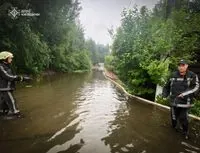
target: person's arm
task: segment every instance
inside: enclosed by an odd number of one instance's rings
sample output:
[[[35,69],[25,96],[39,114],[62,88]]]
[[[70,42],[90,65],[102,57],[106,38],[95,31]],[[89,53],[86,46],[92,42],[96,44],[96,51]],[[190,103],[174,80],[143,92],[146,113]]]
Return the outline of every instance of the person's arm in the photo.
[[[170,92],[170,80],[168,80],[163,89],[162,97],[163,96],[165,98],[167,98],[169,96]]]
[[[5,80],[12,81],[22,81],[23,79],[23,77],[15,75],[11,75],[7,73],[7,72],[2,65],[1,67],[0,65],[0,74]]]
[[[184,96],[188,96],[192,94],[193,94],[199,90],[199,80],[197,75],[195,74],[192,79],[191,84],[191,88],[190,86],[189,90],[186,91],[181,94],[184,98]]]

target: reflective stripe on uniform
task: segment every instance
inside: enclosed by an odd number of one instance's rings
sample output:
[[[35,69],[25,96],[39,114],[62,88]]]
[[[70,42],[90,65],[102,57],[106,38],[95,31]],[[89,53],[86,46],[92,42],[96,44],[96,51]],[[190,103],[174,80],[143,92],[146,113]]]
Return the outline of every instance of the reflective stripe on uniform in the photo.
[[[13,108],[14,112],[17,112],[18,110],[16,108],[15,100],[14,99],[11,93],[12,92],[8,92],[9,97],[12,103]]]
[[[171,108],[171,114],[172,112],[171,116],[172,114],[172,119],[175,120],[176,120],[176,118],[174,108]]]
[[[187,108],[193,107],[195,105],[191,104],[177,104],[176,107]]]
[[[11,84],[11,82],[9,80],[8,83],[7,87],[10,88]]]
[[[173,82],[175,79],[176,78],[171,78],[170,81],[171,81],[170,86],[170,97],[172,94],[172,90]]]
[[[10,88],[0,88],[0,91],[10,91],[12,89]]]
[[[184,78],[176,78],[176,81],[184,81]]]
[[[194,88],[183,93],[183,97],[184,96],[191,94],[195,92],[199,89],[199,80],[197,75],[196,74],[196,79],[195,84],[196,84]]]
[[[7,88],[0,88],[0,91],[10,91],[11,89],[10,85],[11,87],[11,83],[12,82],[8,81]]]
[[[191,101],[191,100],[188,96],[187,101],[188,106],[189,105]]]
[[[188,88],[190,86],[192,79],[193,78],[187,78],[187,82]]]
[[[18,76],[14,76],[7,73],[7,71],[4,71],[6,70],[2,67],[4,66],[0,66],[0,70],[8,77],[12,79],[14,79]]]
[[[184,78],[171,78],[170,81],[184,81]]]

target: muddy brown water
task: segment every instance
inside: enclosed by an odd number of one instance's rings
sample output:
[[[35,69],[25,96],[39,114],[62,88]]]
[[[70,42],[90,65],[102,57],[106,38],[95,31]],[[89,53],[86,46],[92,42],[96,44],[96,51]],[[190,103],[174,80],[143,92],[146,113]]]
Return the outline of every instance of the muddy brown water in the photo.
[[[200,153],[200,122],[194,120],[190,120],[190,140],[185,140],[183,136],[170,128],[169,116],[169,112],[158,108],[154,106],[137,101],[133,99],[127,99],[127,97],[99,72],[94,72],[83,74],[73,74],[52,76],[40,81],[39,83],[32,83],[32,87],[20,88],[15,93],[18,104],[25,117],[17,120],[0,120],[0,153]]]

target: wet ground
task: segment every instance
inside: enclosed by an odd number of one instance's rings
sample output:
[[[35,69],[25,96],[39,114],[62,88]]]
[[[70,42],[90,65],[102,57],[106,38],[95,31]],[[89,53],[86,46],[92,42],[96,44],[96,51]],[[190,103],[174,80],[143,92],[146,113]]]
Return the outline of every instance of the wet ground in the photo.
[[[127,153],[200,153],[200,122],[194,121],[190,121],[190,140],[185,140],[183,136],[170,128],[169,117],[169,112],[159,109],[154,106],[139,102],[133,99],[127,99],[120,90],[119,90],[109,81],[105,79],[101,72],[95,72],[86,74],[61,75],[50,77],[46,79],[25,88],[19,88],[15,94],[21,110],[24,114],[25,118],[14,120],[0,121],[0,153]]]

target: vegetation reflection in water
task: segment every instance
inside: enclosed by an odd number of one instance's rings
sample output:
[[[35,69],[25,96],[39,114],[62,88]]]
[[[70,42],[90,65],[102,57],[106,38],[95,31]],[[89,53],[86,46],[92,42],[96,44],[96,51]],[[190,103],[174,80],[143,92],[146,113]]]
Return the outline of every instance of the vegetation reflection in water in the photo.
[[[94,73],[81,74],[63,75],[51,77],[40,84],[33,84],[32,88],[23,88],[19,89],[16,95],[20,102],[20,106],[26,117],[24,119],[5,122],[0,121],[1,127],[0,148],[6,153],[23,153],[27,152],[32,153],[38,152],[43,153],[74,153],[78,152],[83,153],[122,153],[127,152],[132,153],[136,152],[141,153],[179,152],[200,152],[199,130],[200,123],[192,121],[191,128],[191,139],[187,141],[184,140],[180,133],[177,133],[170,128],[168,113],[153,106],[130,99],[127,100],[125,96],[109,81],[105,79],[101,72],[92,72]]]

